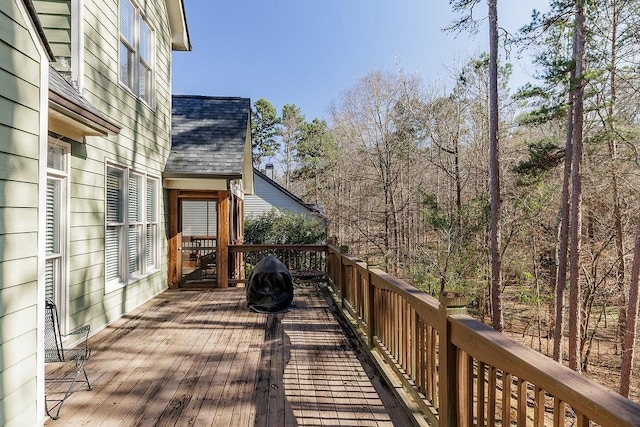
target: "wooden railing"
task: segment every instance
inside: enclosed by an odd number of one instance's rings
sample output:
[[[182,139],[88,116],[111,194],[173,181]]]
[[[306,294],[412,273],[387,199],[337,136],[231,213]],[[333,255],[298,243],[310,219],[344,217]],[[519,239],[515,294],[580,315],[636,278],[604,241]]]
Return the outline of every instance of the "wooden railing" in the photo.
[[[325,274],[326,270],[326,262],[327,246],[323,245],[229,245],[229,254],[230,260],[229,264],[231,269],[229,282],[234,284],[245,283],[250,275],[252,268],[263,258],[269,255],[274,255],[282,261],[294,277],[305,278],[310,278]]]
[[[376,268],[371,268],[358,258],[344,254],[332,246],[287,246],[288,251],[300,251],[299,257],[305,258],[311,252],[320,253],[329,282],[346,313],[351,316],[359,332],[375,354],[385,361],[384,365],[391,367],[430,425],[455,426],[533,425],[538,426],[640,426],[640,406],[497,331],[466,314],[463,301],[454,295],[444,295],[438,300]],[[277,253],[284,247],[258,247],[236,246],[229,253]]]

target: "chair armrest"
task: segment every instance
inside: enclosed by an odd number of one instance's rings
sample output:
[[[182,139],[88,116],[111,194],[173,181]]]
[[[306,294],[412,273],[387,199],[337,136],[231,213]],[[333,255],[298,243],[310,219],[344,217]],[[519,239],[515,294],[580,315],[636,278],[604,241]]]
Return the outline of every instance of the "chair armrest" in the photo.
[[[63,334],[64,337],[68,337],[74,335],[79,335],[84,334],[84,346],[86,350],[88,347],[88,338],[90,330],[90,325],[85,325],[67,334]]]
[[[63,336],[79,335],[78,334],[86,333],[88,336],[88,334],[90,331],[90,325],[85,325]]]

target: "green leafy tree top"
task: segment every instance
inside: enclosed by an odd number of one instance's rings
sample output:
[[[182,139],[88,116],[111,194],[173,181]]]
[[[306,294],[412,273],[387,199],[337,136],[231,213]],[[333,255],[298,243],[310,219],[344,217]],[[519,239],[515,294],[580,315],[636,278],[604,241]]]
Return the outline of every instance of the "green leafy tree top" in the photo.
[[[269,101],[262,98],[254,102],[251,114],[251,132],[252,142],[253,166],[259,168],[264,158],[274,157],[279,148],[279,143],[277,139],[278,131],[280,120],[274,107]]]
[[[318,204],[318,193],[326,182],[325,175],[336,166],[338,161],[339,149],[336,141],[325,120],[315,119],[311,122],[305,122],[302,126],[302,132],[301,137],[296,146],[296,151],[295,158],[299,166],[294,173],[294,179],[303,181],[305,193],[302,197],[306,200],[313,200]]]

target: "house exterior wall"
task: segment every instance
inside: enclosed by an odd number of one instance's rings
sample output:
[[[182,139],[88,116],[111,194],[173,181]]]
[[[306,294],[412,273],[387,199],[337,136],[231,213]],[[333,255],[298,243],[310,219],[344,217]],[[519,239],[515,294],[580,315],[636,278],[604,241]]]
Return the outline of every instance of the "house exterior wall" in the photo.
[[[292,198],[274,186],[269,183],[257,174],[254,174],[254,185],[255,195],[245,195],[244,200],[244,218],[256,217],[268,212],[275,208],[282,211],[289,211],[295,214],[306,214],[313,217],[313,213],[308,208]]]
[[[34,5],[38,12],[41,24],[47,35],[47,40],[53,53],[57,60],[57,70],[66,75],[71,72],[71,52],[72,46],[71,39],[71,0],[35,0]]]
[[[93,331],[98,330],[167,288],[167,263],[163,196],[159,201],[159,269],[143,278],[130,282],[124,287],[111,291],[105,288],[105,192],[107,163],[122,166],[160,179],[170,148],[171,98],[170,70],[171,52],[171,36],[164,0],[150,0],[138,3],[154,31],[155,46],[153,58],[153,70],[155,81],[154,101],[150,107],[119,83],[118,66],[119,62],[119,24],[118,1],[110,0],[97,2],[84,1],[83,19],[84,37],[82,73],[82,93],[95,107],[122,126],[120,134],[106,137],[86,137],[84,143],[71,143],[69,219],[70,227],[68,282],[68,296],[69,329],[89,323]]]
[[[38,277],[41,270],[39,259],[39,218],[41,159],[46,133],[46,80],[48,64],[42,45],[21,0],[0,1],[0,106],[0,426],[19,426],[34,425],[41,421],[38,398],[43,383],[38,354],[39,338],[39,300]]]

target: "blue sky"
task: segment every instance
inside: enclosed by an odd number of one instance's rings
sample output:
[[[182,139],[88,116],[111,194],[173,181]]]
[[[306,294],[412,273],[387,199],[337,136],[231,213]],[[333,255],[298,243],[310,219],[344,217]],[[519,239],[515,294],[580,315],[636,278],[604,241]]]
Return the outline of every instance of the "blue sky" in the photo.
[[[254,101],[262,97],[272,102],[279,112],[284,104],[297,104],[310,122],[315,117],[328,118],[327,110],[332,101],[339,99],[341,92],[353,86],[361,77],[374,70],[393,70],[399,62],[406,72],[417,72],[427,82],[444,81],[447,75],[445,67],[454,65],[475,54],[488,50],[487,32],[482,30],[476,35],[462,34],[458,36],[441,31],[457,17],[451,12],[448,0],[245,0],[231,1],[185,0],[186,13],[193,48],[192,52],[174,52],[173,93],[180,94],[247,97]],[[548,7],[548,0],[503,0],[499,2],[499,24],[512,33],[529,22],[533,8],[544,10]],[[515,84],[523,83],[534,74],[526,58],[515,64]],[[484,17],[485,11],[478,10],[477,17]]]

